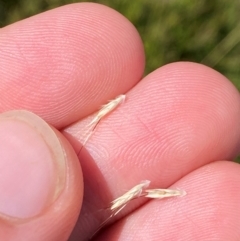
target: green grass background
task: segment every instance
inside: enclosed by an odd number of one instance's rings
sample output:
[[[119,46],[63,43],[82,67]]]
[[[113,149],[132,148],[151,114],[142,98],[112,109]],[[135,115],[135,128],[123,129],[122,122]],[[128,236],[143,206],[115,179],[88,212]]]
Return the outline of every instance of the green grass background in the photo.
[[[231,80],[240,91],[240,0],[203,0],[199,1],[189,0],[99,0],[96,1],[88,1],[104,4],[117,10],[130,20],[137,28],[143,40],[146,53],[146,74],[159,67],[170,62],[185,60],[192,61],[205,64],[219,71]],[[0,0],[0,26],[2,27],[19,20],[56,7],[67,4],[82,1],[66,0]]]

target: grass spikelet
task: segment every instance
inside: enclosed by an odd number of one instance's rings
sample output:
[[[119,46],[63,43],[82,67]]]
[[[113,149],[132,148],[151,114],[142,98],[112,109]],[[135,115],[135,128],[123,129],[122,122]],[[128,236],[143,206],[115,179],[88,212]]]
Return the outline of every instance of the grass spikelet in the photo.
[[[125,208],[128,203],[137,198],[143,197],[151,199],[159,199],[172,197],[181,196],[181,197],[186,195],[186,193],[184,190],[170,189],[147,189],[150,183],[150,181],[148,180],[144,180],[139,184],[135,186],[118,198],[112,201],[109,209],[112,212],[110,216],[101,224],[93,235],[93,236],[102,228],[115,216],[123,209]]]
[[[123,103],[126,98],[126,95],[119,95],[114,99],[108,102],[107,104],[103,105],[91,122],[87,125],[86,136],[84,141],[82,145],[84,146],[91,136],[99,123],[101,120],[103,118],[115,109],[122,103]]]
[[[162,189],[147,189],[146,191],[145,189],[143,196],[147,198],[155,199],[159,199],[171,197],[181,196],[181,197],[186,195],[186,192],[184,190]]]
[[[110,211],[111,209],[114,213],[114,216],[118,213],[132,200],[138,197],[140,197],[144,189],[148,187],[151,181],[145,180],[139,184],[135,186],[127,192],[118,198],[111,202],[112,206],[111,204]]]
[[[110,216],[102,223],[101,224],[92,236],[92,237],[102,228],[110,221],[112,217],[116,216],[130,201],[141,196],[144,189],[148,187],[151,181],[145,180],[139,184],[135,186],[128,191],[124,194],[118,198],[112,201],[109,209],[112,212]]]

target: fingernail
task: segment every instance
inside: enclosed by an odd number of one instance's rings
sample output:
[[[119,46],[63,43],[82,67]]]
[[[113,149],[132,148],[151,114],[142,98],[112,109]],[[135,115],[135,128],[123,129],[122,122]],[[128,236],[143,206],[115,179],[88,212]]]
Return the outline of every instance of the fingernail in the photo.
[[[65,171],[66,169],[65,154],[60,141],[51,127],[39,117],[32,113],[27,111],[10,111],[0,115],[0,215],[18,218],[29,218],[38,215],[58,197],[64,187],[65,181]]]

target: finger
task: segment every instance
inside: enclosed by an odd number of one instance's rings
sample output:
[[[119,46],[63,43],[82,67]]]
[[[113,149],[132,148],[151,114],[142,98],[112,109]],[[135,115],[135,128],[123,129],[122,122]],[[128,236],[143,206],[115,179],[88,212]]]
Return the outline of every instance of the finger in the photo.
[[[110,115],[99,123],[99,125],[86,145],[87,150],[91,157],[82,151],[79,156],[85,179],[85,189],[83,209],[83,213],[91,213],[92,215],[81,215],[73,237],[79,237],[77,232],[90,234],[94,232],[104,218],[96,215],[98,210],[108,206],[110,201],[124,193],[142,180],[151,180],[153,186],[161,188],[168,187],[185,175],[197,168],[213,161],[223,159],[230,159],[235,156],[239,149],[240,126],[239,128],[240,108],[239,93],[227,79],[215,71],[202,65],[191,63],[174,63],[161,68],[146,77],[127,94],[126,102],[120,106]],[[78,141],[86,123],[79,122],[65,131]],[[80,148],[76,146],[76,150]]]
[[[0,30],[0,52],[1,56],[0,63],[0,91],[1,99],[0,112],[13,109],[26,109],[34,112],[56,127],[61,128],[83,117],[96,110],[103,103],[121,93],[125,93],[140,80],[144,69],[144,54],[142,42],[136,30],[128,20],[114,10],[98,4],[86,3],[69,5],[49,11],[9,26]]]
[[[187,241],[194,240],[207,240],[211,241],[216,240],[223,241],[227,240],[231,241],[240,240],[240,234],[239,226],[240,218],[240,196],[239,192],[240,184],[240,166],[235,163],[226,162],[222,161],[213,163],[196,170],[185,177],[173,185],[176,187],[184,187],[188,194],[185,197],[168,200],[157,200],[151,201],[130,215],[106,230],[97,240],[111,241],[118,240],[118,241],[125,240],[183,240]]]
[[[74,226],[81,208],[83,189],[83,183],[80,165],[78,159],[71,146],[59,132],[49,126],[41,119],[32,113],[24,111],[11,111],[0,115],[0,141],[1,145],[0,154],[0,188],[1,192],[0,197],[0,234],[1,240],[17,240],[22,241],[28,240],[65,241],[69,236]]]

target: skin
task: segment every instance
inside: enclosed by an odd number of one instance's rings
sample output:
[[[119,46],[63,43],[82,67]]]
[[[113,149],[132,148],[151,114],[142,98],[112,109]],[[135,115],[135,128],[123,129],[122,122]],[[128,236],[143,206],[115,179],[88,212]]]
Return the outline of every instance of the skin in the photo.
[[[117,12],[104,6],[90,3],[81,3],[66,6],[49,11],[6,27],[0,30],[0,97],[0,112],[15,109],[25,109],[36,113],[53,127],[67,153],[67,165],[69,169],[67,176],[71,181],[64,188],[59,197],[52,205],[37,216],[22,222],[7,221],[0,215],[0,236],[5,240],[30,240],[63,241],[88,240],[106,218],[108,205],[113,200],[143,180],[151,180],[151,187],[160,188],[172,187],[184,189],[187,193],[186,197],[151,201],[142,200],[131,203],[119,216],[113,218],[107,227],[95,235],[94,240],[125,240],[223,240],[236,241],[240,239],[240,166],[230,161],[239,153],[240,139],[240,100],[238,90],[223,76],[214,70],[200,64],[185,62],[173,63],[159,68],[142,79],[145,64],[143,45],[138,33],[131,23]],[[113,112],[101,121],[84,148],[79,152],[89,116],[99,109],[101,105],[123,93],[127,95],[126,101]]]

